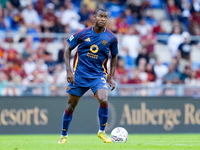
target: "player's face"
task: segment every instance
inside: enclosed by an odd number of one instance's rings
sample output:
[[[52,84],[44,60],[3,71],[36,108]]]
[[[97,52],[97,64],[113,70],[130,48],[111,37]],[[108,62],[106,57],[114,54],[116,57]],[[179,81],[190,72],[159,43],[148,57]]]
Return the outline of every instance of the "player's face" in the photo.
[[[99,11],[97,15],[93,16],[95,17],[95,24],[99,27],[105,27],[107,21],[108,15],[108,13],[107,12]]]

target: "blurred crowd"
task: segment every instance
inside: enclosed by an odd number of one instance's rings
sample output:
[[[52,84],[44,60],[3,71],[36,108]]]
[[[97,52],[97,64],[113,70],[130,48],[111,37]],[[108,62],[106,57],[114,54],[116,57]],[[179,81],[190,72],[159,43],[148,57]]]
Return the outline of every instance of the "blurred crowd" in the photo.
[[[163,33],[167,32],[161,28],[162,20],[156,20],[153,11],[156,8],[165,10],[167,18],[172,21],[177,21],[181,22],[181,30],[189,31],[193,35],[200,35],[200,25],[199,27],[200,19],[200,4],[199,0],[107,0],[60,0],[1,0],[0,11],[0,30],[8,31],[9,30],[20,32],[33,33],[72,33],[82,29],[93,24],[93,16],[95,11],[97,7],[102,7],[109,11],[108,28],[115,33],[119,33],[126,34],[129,27],[137,25],[138,34],[145,35],[150,25],[154,33]]]
[[[191,35],[200,36],[200,0],[107,0],[109,1],[101,0],[70,0],[1,0],[0,11],[0,33],[8,35],[4,38],[0,38],[0,85],[5,86],[9,83],[22,83],[29,86],[32,83],[47,83],[60,85],[66,83],[66,73],[64,67],[64,62],[63,53],[66,43],[66,39],[63,39],[63,48],[59,50],[58,55],[53,60],[53,54],[47,51],[47,46],[56,40],[52,37],[35,38],[33,35],[40,33],[61,33],[72,34],[86,27],[93,25],[94,18],[93,18],[95,10],[99,7],[105,8],[109,13],[109,18],[106,26],[113,32],[118,35],[122,35],[119,41],[121,54],[120,52],[115,75],[115,80],[121,84],[152,84],[156,85],[167,84],[185,84],[195,86],[200,86],[200,63],[195,66],[192,63],[190,54],[194,45],[200,48],[199,43],[199,39],[191,40]],[[170,51],[172,59],[170,63],[161,62],[155,53],[155,44],[159,42],[166,44]],[[163,19],[157,20],[153,11],[157,9],[163,10],[165,14],[165,20],[167,19],[172,27],[170,31],[163,27]],[[25,47],[20,54],[12,45],[15,43],[25,43]],[[158,35],[169,35],[168,39],[163,41],[157,38]],[[13,38],[12,33],[17,33],[21,35],[27,34],[29,36],[23,37]],[[6,49],[2,46],[5,42],[10,44]]]

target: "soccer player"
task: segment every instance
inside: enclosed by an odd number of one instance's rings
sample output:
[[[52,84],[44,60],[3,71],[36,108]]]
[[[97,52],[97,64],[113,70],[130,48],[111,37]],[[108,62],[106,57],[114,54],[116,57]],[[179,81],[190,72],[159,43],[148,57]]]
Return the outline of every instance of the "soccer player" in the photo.
[[[100,105],[98,112],[100,128],[98,132],[98,136],[106,143],[111,143],[111,139],[106,135],[105,130],[108,118],[108,90],[107,83],[111,86],[111,91],[115,89],[115,83],[113,79],[114,74],[116,66],[118,50],[118,44],[117,39],[112,32],[105,27],[108,16],[108,12],[104,9],[100,8],[96,10],[94,17],[94,25],[78,32],[70,37],[67,41],[68,41],[65,51],[65,59],[67,75],[67,80],[69,83],[66,92],[69,93],[68,100],[68,104],[63,115],[62,134],[58,143],[67,143],[67,135],[69,126],[72,119],[73,112],[78,103],[80,98],[84,93],[90,89],[93,91],[94,95],[98,100]],[[73,72],[71,71],[70,66],[70,62],[71,52],[78,44],[78,49],[75,55]],[[110,53],[111,55],[110,73],[107,74],[107,62]]]

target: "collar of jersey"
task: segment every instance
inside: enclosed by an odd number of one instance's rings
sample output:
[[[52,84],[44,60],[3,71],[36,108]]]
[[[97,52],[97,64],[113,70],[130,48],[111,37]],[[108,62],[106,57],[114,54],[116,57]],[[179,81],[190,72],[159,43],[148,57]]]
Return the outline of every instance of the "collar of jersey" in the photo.
[[[100,33],[96,33],[93,28],[95,27],[93,26],[92,25],[92,30],[97,34],[102,34]],[[102,33],[106,31],[106,27],[104,27],[104,31]]]

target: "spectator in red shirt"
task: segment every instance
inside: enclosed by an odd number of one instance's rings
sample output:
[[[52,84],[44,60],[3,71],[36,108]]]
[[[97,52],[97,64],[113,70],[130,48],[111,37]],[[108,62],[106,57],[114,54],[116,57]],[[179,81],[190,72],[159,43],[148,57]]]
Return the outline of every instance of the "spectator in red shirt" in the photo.
[[[197,28],[199,28],[200,20],[200,12],[196,12],[192,13],[190,20],[190,25],[189,23],[190,29],[189,30],[193,33],[195,32],[193,31]]]
[[[36,3],[36,9],[39,15],[42,15],[45,5],[45,1],[47,0],[38,0]]]
[[[1,63],[2,65],[5,61],[5,51],[1,45],[1,44],[2,43],[0,39],[0,69],[1,67]]]
[[[127,82],[130,84],[141,84],[142,82],[142,80],[140,78],[140,72],[137,68],[137,70],[134,70],[133,75],[132,75],[130,80]]]
[[[125,84],[128,83],[128,79],[129,81],[128,76],[128,72],[125,68],[125,63],[123,59],[121,58],[119,58],[117,63],[117,67],[116,68],[114,77],[117,82],[121,84]]]
[[[47,47],[47,43],[40,43],[40,44],[36,52],[35,60],[36,58],[36,60],[40,58],[44,59],[46,61],[49,54],[49,51],[48,53],[46,49]]]
[[[56,23],[57,18],[54,11],[55,7],[53,3],[48,3],[46,7],[46,11],[43,16],[43,23],[42,21],[43,28],[49,28],[51,31],[51,27],[52,29],[53,27]]]
[[[197,78],[200,79],[200,66],[199,66],[196,72],[197,72]]]
[[[22,58],[22,54],[21,53],[17,53],[15,56],[14,64],[13,69],[19,73],[21,67],[24,62],[25,62]]]
[[[153,33],[157,33],[155,34],[162,33],[167,33],[167,31],[166,30],[162,28],[162,20],[159,20],[157,25],[153,27]]]
[[[147,81],[150,82],[155,82],[156,81],[156,77],[153,67],[153,65],[149,63],[146,65],[146,71],[148,78],[147,76]]]
[[[119,18],[116,19],[116,24],[118,33],[125,34],[127,31],[129,27],[129,25],[127,23],[126,17],[124,13],[121,13]]]
[[[168,9],[169,13],[172,20],[177,19],[180,15],[181,17],[181,10],[175,5],[175,1],[173,0],[169,0],[167,1]]]
[[[8,50],[6,51],[6,55],[7,61],[9,61],[14,62],[16,59],[15,55],[16,56],[17,55],[17,51],[13,48],[12,43],[11,43]]]
[[[20,69],[19,72],[20,75],[22,79],[26,78],[27,76],[27,75],[24,69],[24,64],[22,64]]]
[[[147,52],[148,54],[152,54],[154,51],[154,47],[157,42],[157,38],[155,34],[153,33],[151,28],[149,29],[148,30],[147,35],[142,36],[141,38],[141,42],[142,46],[147,48]]]
[[[10,74],[13,69],[14,63],[12,62],[8,62],[4,64],[1,71],[5,73],[8,78]]]

